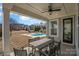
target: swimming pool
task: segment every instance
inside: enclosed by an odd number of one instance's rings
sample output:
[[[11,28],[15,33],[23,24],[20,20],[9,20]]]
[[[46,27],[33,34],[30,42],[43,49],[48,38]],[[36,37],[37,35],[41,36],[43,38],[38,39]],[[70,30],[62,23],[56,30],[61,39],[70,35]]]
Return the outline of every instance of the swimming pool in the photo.
[[[47,34],[41,33],[33,33],[32,36],[47,36]]]

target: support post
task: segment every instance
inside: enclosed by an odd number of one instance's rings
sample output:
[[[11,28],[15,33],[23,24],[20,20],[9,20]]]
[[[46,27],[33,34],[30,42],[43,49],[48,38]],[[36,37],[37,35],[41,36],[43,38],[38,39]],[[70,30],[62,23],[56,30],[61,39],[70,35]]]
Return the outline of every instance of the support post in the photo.
[[[79,40],[78,35],[78,15],[79,11],[78,10],[78,6],[79,4],[77,2],[75,9],[76,14],[75,15],[75,39],[76,51],[76,55],[79,56],[79,45],[78,47],[79,43],[79,42],[78,38]]]
[[[46,29],[46,33],[49,37],[49,20],[47,22]]]
[[[9,56],[10,54],[10,30],[9,26],[10,28],[9,21],[9,17],[11,6],[11,5],[6,3],[6,5],[4,2],[3,7],[3,17],[2,30],[2,41],[3,45],[2,43],[3,47],[3,51],[5,56]]]

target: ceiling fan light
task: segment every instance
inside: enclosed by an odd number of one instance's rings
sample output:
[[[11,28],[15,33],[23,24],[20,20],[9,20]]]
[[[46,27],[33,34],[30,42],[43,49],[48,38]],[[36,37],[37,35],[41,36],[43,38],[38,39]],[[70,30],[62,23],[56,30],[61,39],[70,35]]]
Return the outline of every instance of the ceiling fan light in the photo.
[[[49,15],[52,15],[52,12],[49,12]]]

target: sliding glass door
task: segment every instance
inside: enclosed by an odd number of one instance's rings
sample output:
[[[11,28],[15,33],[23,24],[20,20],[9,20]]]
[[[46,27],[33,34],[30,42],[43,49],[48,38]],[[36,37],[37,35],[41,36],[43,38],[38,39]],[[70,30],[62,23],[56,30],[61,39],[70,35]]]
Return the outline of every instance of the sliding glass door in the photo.
[[[73,18],[66,18],[64,19],[63,20],[63,42],[66,43],[72,44],[73,42]]]

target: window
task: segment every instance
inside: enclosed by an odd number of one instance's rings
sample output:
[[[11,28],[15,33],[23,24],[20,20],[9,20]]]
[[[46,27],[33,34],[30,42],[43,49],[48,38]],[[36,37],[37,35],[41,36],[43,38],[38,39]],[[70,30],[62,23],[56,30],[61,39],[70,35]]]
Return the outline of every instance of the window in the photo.
[[[50,36],[57,37],[58,35],[58,20],[52,20],[51,22],[50,20],[49,26],[50,24],[49,29],[49,34]]]

